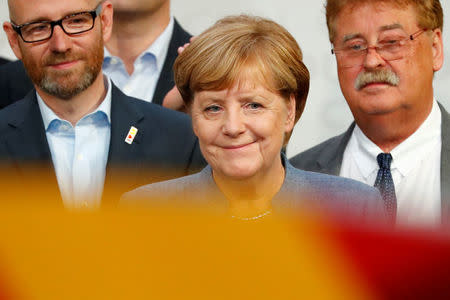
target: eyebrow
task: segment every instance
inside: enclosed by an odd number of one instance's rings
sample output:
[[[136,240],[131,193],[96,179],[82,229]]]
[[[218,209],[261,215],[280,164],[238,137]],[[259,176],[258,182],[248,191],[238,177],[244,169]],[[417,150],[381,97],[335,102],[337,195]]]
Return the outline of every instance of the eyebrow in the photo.
[[[394,24],[387,25],[380,27],[379,31],[383,31],[397,29],[404,29],[402,25],[398,23],[394,23]]]
[[[35,23],[40,22],[49,22],[56,21],[52,19],[47,17],[39,17],[30,21],[24,22],[20,24],[16,23],[15,21],[11,20],[12,23],[16,25],[27,24]],[[62,18],[56,19],[59,20],[69,16],[80,13],[86,12],[89,10],[77,10],[79,11],[72,12],[65,15]]]
[[[354,33],[352,34],[348,34],[344,36],[343,41],[344,43],[355,38],[361,38],[363,37],[362,34],[358,33]]]
[[[392,23],[394,24],[385,25],[380,27],[378,31],[379,32],[381,32],[389,30],[399,29],[403,29],[403,27],[401,24],[397,23]],[[362,34],[360,33],[351,33],[353,34],[348,34],[344,36],[343,41],[344,43],[350,40],[357,38],[364,38]]]

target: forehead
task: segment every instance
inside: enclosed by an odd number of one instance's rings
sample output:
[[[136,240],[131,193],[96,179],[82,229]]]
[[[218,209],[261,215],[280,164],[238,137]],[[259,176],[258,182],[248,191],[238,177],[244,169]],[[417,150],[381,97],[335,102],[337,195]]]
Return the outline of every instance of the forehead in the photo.
[[[100,1],[96,0],[31,0],[10,0],[10,12],[12,20],[20,24],[37,20],[56,20],[74,12],[85,11],[94,9],[94,6]]]
[[[121,11],[125,11],[141,9],[156,9],[162,4],[169,1],[170,0],[111,0],[112,3],[115,9]]]
[[[269,91],[276,92],[276,85],[273,79],[273,75],[267,66],[262,65],[257,62],[248,63],[235,68],[232,72],[224,74],[219,78],[214,78],[214,84],[208,85],[210,84],[202,85],[207,88],[203,90],[201,85],[199,85],[199,91],[225,91],[234,92],[251,91],[257,89],[263,89]]]
[[[346,36],[353,35],[367,35],[384,31],[391,29],[401,29],[408,32],[417,27],[417,16],[414,7],[410,5],[404,8],[400,8],[392,4],[376,2],[349,6],[345,8],[340,12],[335,21],[336,36],[335,39],[342,39]]]

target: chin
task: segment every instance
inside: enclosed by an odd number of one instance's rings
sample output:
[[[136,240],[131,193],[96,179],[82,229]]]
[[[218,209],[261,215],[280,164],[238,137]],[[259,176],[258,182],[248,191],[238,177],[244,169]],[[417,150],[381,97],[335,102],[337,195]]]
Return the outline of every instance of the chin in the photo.
[[[244,180],[252,177],[256,174],[258,170],[255,167],[251,166],[239,165],[241,166],[228,166],[225,169],[218,171],[227,177],[231,179],[238,180]]]
[[[394,103],[377,103],[374,105],[360,107],[360,109],[364,114],[369,115],[384,115],[389,114],[398,110],[399,108],[398,106],[394,105],[392,104]]]

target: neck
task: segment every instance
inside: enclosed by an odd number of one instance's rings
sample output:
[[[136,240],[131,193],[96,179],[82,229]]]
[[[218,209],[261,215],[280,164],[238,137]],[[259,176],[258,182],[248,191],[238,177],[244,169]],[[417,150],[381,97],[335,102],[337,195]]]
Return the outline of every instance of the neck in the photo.
[[[102,73],[100,72],[93,84],[81,93],[68,100],[59,98],[46,93],[37,87],[36,88],[37,92],[48,107],[59,117],[70,122],[74,126],[84,116],[92,112],[101,104],[105,97],[107,91],[103,79]]]
[[[158,38],[168,25],[170,21],[170,16],[169,7],[164,7],[156,12],[149,13],[145,12],[140,13],[114,12],[114,24],[111,37],[106,46],[106,47],[111,54],[120,58],[124,62],[127,72],[131,75],[134,70],[134,63],[138,56],[142,53]]]
[[[217,172],[213,171],[213,176],[217,185],[229,202],[230,211],[231,215],[239,217],[252,217],[271,210],[271,201],[280,189],[284,181],[285,172],[280,157],[278,162],[266,172],[244,179],[237,179],[229,178]]]
[[[377,115],[364,118],[360,120],[356,120],[356,122],[365,135],[380,148],[383,152],[388,153],[392,151],[396,147],[414,133],[424,122],[431,112],[433,103],[432,101],[429,101],[418,110],[407,109],[388,114]]]

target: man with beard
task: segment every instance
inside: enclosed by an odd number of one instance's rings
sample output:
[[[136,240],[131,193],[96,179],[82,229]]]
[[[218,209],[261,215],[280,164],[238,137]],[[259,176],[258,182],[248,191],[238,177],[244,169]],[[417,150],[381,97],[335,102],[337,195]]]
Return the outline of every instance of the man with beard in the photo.
[[[111,0],[114,9],[113,20],[114,25],[112,30],[111,37],[105,45],[105,54],[103,64],[103,72],[108,75],[117,86],[127,95],[158,104],[162,104],[165,95],[174,85],[172,66],[177,56],[177,48],[189,42],[190,36],[170,14],[170,0]],[[33,87],[32,83],[26,73],[22,61],[15,61],[0,67],[0,109],[24,97]]]
[[[410,0],[328,0],[326,4],[326,14],[330,40],[336,57],[338,76],[342,92],[354,117],[355,121],[344,134],[334,137],[292,158],[291,163],[298,168],[349,177],[378,187],[384,199],[389,214],[400,224],[425,224],[436,225],[449,218],[450,184],[449,139],[450,117],[443,107],[433,98],[433,74],[443,66],[443,46],[442,37],[443,13],[439,0],[414,1]]]
[[[8,0],[11,21],[2,24],[13,51],[23,63],[35,88],[23,99],[0,111],[0,156],[3,173],[9,180],[3,181],[3,191],[12,190],[11,195],[24,200],[31,200],[45,192],[45,199],[53,201],[61,196],[64,206],[73,209],[95,208],[115,201],[120,194],[136,186],[152,181],[163,180],[184,175],[198,168],[203,162],[187,116],[125,95],[102,73],[104,42],[110,38],[112,27],[112,5],[110,1],[88,0],[37,0],[32,2],[25,0]]]

